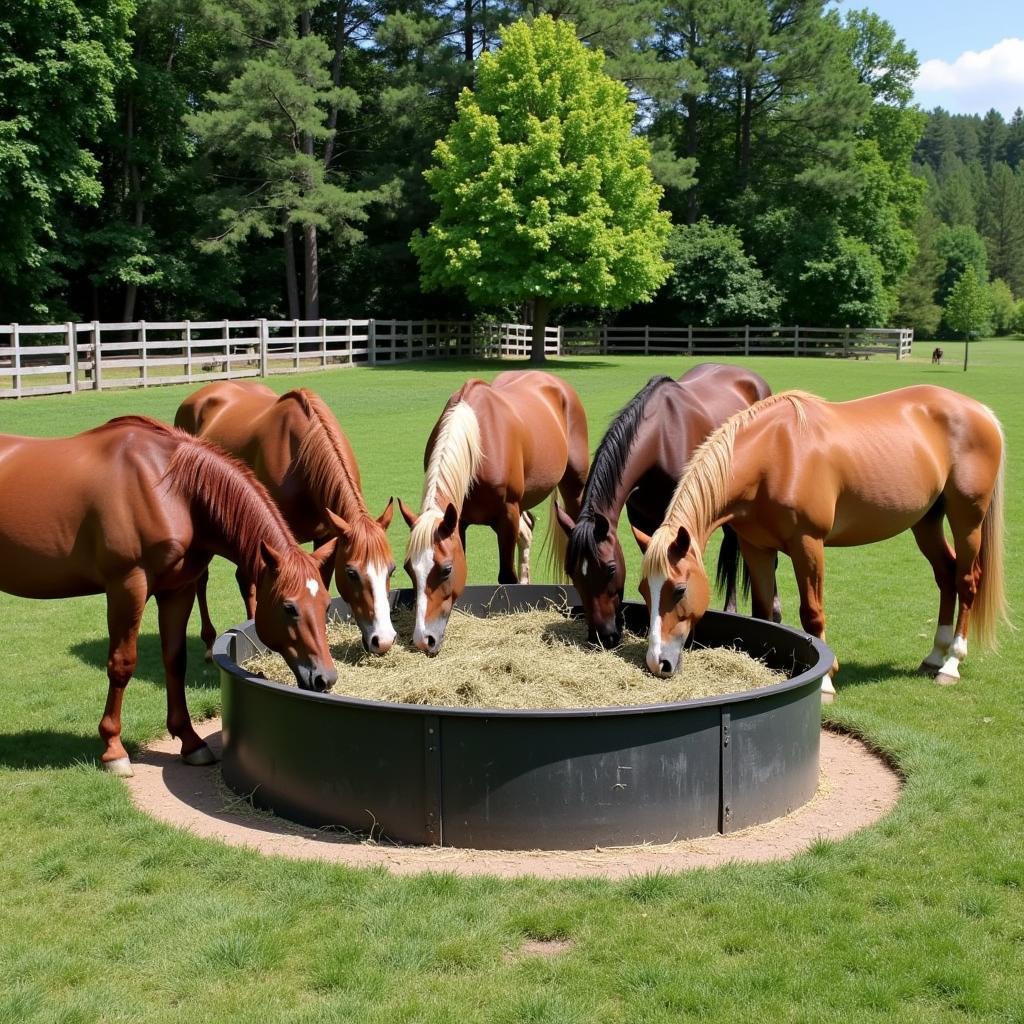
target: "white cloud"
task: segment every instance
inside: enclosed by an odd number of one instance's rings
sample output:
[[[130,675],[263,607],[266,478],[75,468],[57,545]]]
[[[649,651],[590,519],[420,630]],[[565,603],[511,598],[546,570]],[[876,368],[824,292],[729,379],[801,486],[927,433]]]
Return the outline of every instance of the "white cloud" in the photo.
[[[993,107],[1009,117],[1015,108],[1024,105],[1024,38],[1010,38],[1002,40],[987,50],[964,52],[952,63],[937,59],[927,60],[921,66],[915,90],[919,102],[926,108],[941,104],[954,112],[983,113]]]

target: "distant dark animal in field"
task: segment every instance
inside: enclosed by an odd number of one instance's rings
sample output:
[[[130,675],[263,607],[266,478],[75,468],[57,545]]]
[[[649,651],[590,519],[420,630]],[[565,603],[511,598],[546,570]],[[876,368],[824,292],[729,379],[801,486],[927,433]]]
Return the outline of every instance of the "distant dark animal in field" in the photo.
[[[936,347],[932,353],[931,361],[933,365],[937,364],[941,365],[944,353],[941,347]]]

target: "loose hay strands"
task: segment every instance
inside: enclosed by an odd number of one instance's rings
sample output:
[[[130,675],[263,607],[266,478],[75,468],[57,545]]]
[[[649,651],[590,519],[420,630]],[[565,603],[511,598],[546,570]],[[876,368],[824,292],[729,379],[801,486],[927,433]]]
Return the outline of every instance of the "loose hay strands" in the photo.
[[[667,703],[759,688],[784,680],[786,674],[732,648],[695,648],[685,653],[678,674],[665,680],[653,676],[645,668],[646,639],[626,632],[621,647],[611,652],[588,646],[585,622],[569,619],[557,607],[481,618],[455,610],[449,621],[443,650],[437,658],[428,658],[400,640],[383,658],[364,654],[357,627],[349,623],[329,622],[328,639],[340,674],[333,693],[369,700],[454,707],[517,709],[579,708]],[[283,683],[294,684],[293,675],[281,657],[269,651],[244,663],[245,670]],[[412,635],[412,611],[397,611],[392,618],[400,638]]]

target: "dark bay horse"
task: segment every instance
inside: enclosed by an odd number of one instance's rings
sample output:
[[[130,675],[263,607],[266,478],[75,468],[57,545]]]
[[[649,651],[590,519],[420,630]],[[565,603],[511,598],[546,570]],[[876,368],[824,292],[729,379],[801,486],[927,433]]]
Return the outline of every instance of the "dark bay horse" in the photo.
[[[585,413],[576,392],[561,379],[541,371],[513,371],[499,374],[492,383],[471,379],[452,395],[427,442],[424,459],[426,477],[419,516],[399,500],[400,509],[411,530],[405,566],[417,591],[413,643],[423,652],[433,656],[439,652],[452,606],[466,585],[465,536],[469,525],[490,525],[498,535],[499,583],[519,582],[514,559],[519,546],[521,571],[528,567],[532,519],[527,513],[557,488],[568,510],[577,515],[590,455]],[[557,546],[562,532],[552,524],[550,535]]]
[[[579,593],[592,641],[608,648],[618,645],[622,634],[621,606],[626,574],[625,558],[616,533],[623,505],[631,526],[649,535],[663,520],[674,490],[695,448],[731,415],[772,394],[768,384],[759,375],[739,367],[705,362],[694,367],[677,380],[667,376],[654,377],[615,417],[598,447],[582,497],[581,511],[577,519],[557,508],[559,524],[569,538],[564,568]],[[735,610],[735,589],[738,546],[734,531],[725,524],[717,574],[726,591],[726,610]],[[782,618],[777,608],[773,617]]]
[[[108,770],[125,776],[133,771],[120,737],[123,693],[136,667],[136,644],[144,607],[151,595],[156,598],[167,693],[169,733],[180,739],[183,760],[192,765],[212,764],[213,755],[192,727],[185,696],[186,627],[195,597],[196,581],[216,554],[240,563],[255,582],[258,599],[256,629],[263,642],[284,656],[302,688],[327,690],[337,678],[325,636],[329,597],[320,580],[322,562],[334,554],[328,546],[316,558],[299,548],[269,496],[247,468],[203,441],[146,417],[122,417],[80,435],[53,439],[0,435],[0,590],[27,598],[56,599],[103,593],[107,602],[109,692],[98,730],[106,746],[100,759]]]
[[[679,483],[664,521],[652,537],[637,537],[646,548],[641,586],[651,616],[647,665],[658,676],[676,671],[684,642],[708,606],[709,589],[701,557],[709,532],[726,521],[736,530],[751,577],[755,616],[766,617],[770,607],[775,553],[783,550],[792,560],[799,591],[801,621],[805,631],[824,638],[824,546],[870,545],[910,529],[932,569],[941,596],[934,646],[920,667],[943,684],[956,683],[966,653],[969,622],[981,644],[994,644],[998,620],[1007,618],[1003,573],[1004,440],[1001,426],[992,411],[969,397],[935,386],[915,386],[843,403],[830,403],[802,392],[787,392],[764,400],[731,418],[697,450]],[[821,685],[824,701],[835,694],[830,676]],[[943,519],[949,522],[954,547],[945,539]]]
[[[220,446],[246,463],[271,495],[299,543],[312,541],[317,549],[337,537],[335,560],[324,563],[324,583],[327,588],[334,573],[340,594],[351,608],[367,653],[385,654],[396,639],[390,616],[390,579],[395,567],[393,555],[385,533],[392,520],[392,502],[377,519],[368,512],[361,489],[359,469],[352,448],[333,414],[319,396],[304,388],[278,395],[263,385],[245,382],[216,382],[199,389],[181,404],[175,418],[175,425]],[[209,650],[217,634],[207,610],[207,572],[199,580],[198,593],[203,638]],[[253,583],[242,566],[236,575],[249,618],[256,605]]]

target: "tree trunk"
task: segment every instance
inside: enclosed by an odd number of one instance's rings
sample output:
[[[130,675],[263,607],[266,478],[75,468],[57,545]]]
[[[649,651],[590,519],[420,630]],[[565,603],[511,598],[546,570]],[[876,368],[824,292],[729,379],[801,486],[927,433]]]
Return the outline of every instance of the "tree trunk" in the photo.
[[[740,152],[740,186],[745,189],[750,182],[751,146],[752,114],[752,87],[750,83],[746,82],[743,89],[743,101],[741,119]]]
[[[965,332],[964,346],[965,344],[964,353],[964,364],[963,369],[965,373],[968,368],[968,358],[970,339],[969,333]]]
[[[546,362],[545,347],[546,328],[551,305],[550,301],[546,298],[537,297],[534,302],[530,361],[531,365],[541,365]]]
[[[283,236],[288,314],[290,319],[299,319],[300,313],[299,298],[293,232],[292,226],[286,219],[283,226]]]
[[[472,63],[474,56],[473,5],[473,0],[464,0],[463,42],[464,52],[464,59],[466,63]]]
[[[317,230],[315,225],[307,224],[303,230],[305,263],[304,267],[305,285],[305,319],[310,320],[320,319],[319,288],[319,272]]]

